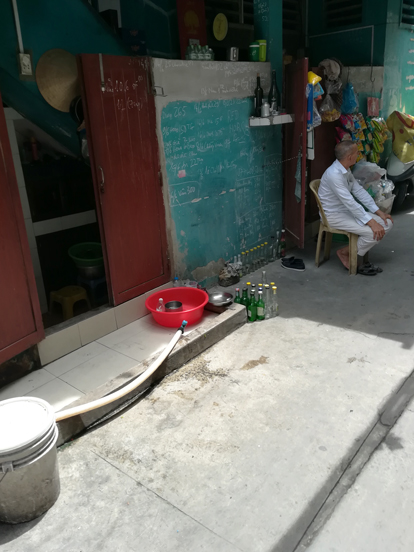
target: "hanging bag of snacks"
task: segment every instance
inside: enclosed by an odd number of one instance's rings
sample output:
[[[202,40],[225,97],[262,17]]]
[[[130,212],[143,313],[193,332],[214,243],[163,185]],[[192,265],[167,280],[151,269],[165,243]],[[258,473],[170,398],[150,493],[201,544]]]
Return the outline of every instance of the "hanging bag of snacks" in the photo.
[[[320,115],[323,122],[331,122],[335,121],[340,118],[341,114],[340,109],[332,98],[332,94],[337,94],[340,92],[342,85],[341,81],[326,81],[326,95],[321,104],[319,110]]]

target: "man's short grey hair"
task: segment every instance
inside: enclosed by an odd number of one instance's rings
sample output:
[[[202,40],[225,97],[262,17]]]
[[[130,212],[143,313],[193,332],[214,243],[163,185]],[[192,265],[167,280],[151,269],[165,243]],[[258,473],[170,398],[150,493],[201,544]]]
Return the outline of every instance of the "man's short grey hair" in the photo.
[[[335,146],[335,155],[337,160],[340,160],[344,158],[353,153],[356,147],[357,147],[355,143],[349,140],[346,140],[339,143]]]

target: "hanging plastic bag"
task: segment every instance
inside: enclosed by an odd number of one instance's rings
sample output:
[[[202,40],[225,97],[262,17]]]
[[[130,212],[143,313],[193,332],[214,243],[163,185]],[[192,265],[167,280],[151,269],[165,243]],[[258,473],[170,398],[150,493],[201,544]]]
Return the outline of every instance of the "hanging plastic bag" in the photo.
[[[348,82],[343,91],[343,100],[341,110],[343,114],[351,114],[357,112],[359,108],[359,103],[355,92],[352,83]]]
[[[316,104],[315,100],[313,100],[313,128],[314,128],[322,124],[322,120]]]
[[[322,122],[331,122],[335,121],[340,118],[341,114],[340,110],[335,102],[331,96],[331,94],[337,94],[341,89],[342,85],[341,81],[337,81],[333,82],[327,82],[327,93],[321,104],[319,108],[319,112],[321,116]]]

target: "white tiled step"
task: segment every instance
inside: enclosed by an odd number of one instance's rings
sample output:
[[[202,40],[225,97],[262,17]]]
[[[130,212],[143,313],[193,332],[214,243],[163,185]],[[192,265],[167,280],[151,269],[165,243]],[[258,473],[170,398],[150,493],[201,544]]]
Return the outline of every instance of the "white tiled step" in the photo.
[[[176,332],[176,328],[168,328],[158,325],[150,314],[104,336],[82,347],[78,344],[78,349],[15,382],[0,390],[0,401],[14,397],[27,395],[38,397],[48,401],[56,410],[60,410],[86,393],[90,392],[157,353],[162,351]],[[183,335],[187,335],[218,315],[205,310],[202,320],[198,323],[190,326]],[[80,340],[78,328],[74,334]],[[98,326],[95,330],[98,334],[101,330]],[[87,331],[92,333],[92,326]],[[65,341],[62,346],[67,346]]]

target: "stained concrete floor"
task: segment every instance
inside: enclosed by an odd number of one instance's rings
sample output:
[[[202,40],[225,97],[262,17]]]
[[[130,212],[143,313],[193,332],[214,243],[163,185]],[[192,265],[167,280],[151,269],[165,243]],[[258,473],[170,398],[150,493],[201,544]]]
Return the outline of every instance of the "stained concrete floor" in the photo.
[[[410,457],[412,438],[403,438],[410,428],[411,410],[404,409],[414,395],[413,357],[414,331],[414,262],[411,254],[414,231],[414,200],[396,218],[395,230],[375,249],[371,258],[385,270],[376,277],[349,277],[335,256],[317,270],[313,265],[315,244],[311,241],[304,252],[293,253],[304,258],[307,268],[302,274],[283,270],[278,262],[267,267],[268,276],[278,284],[280,316],[272,320],[243,326],[163,381],[134,406],[104,426],[91,431],[58,453],[62,490],[57,504],[38,520],[16,526],[0,525],[0,543],[3,552],[146,551],[196,551],[201,550],[258,552],[329,551],[411,551],[414,537],[412,501],[413,473]],[[388,525],[389,511],[401,503],[407,506],[399,526]],[[364,527],[364,540],[358,539],[357,527]],[[378,539],[378,530],[388,534],[388,539]],[[352,533],[354,546],[344,540]],[[258,282],[258,275],[248,278]]]

